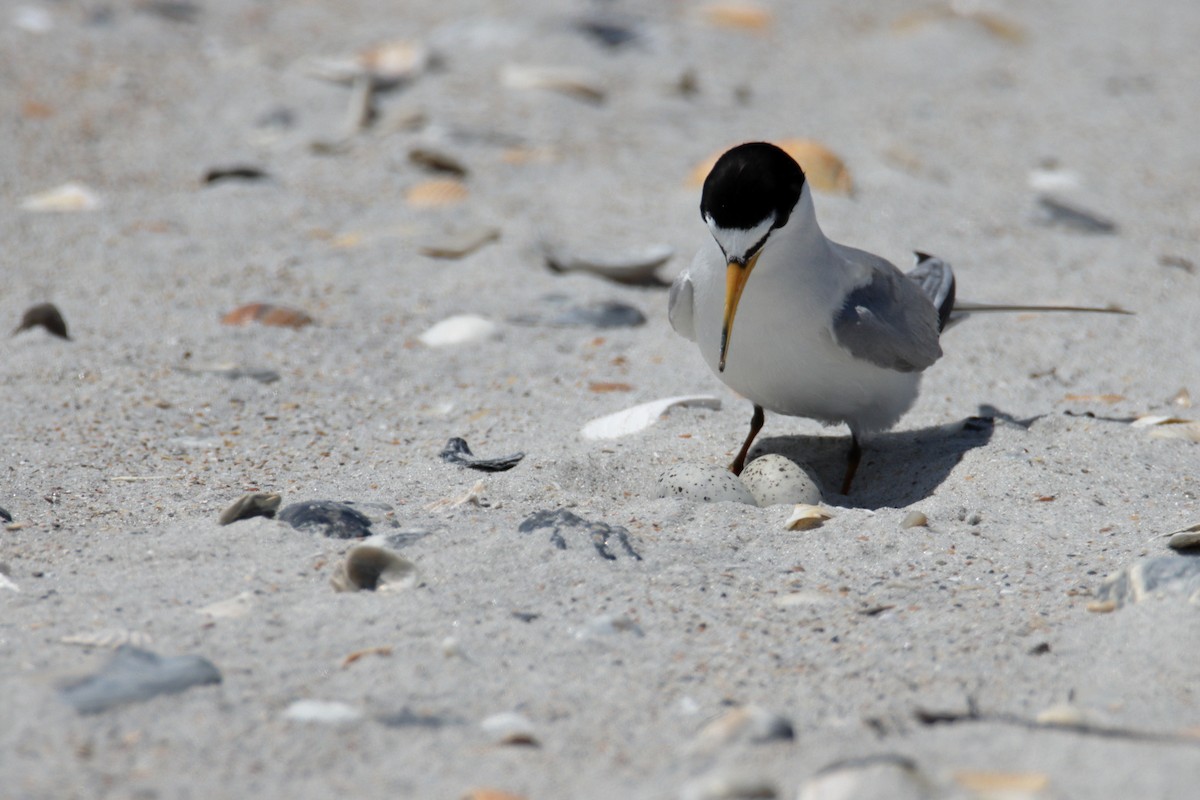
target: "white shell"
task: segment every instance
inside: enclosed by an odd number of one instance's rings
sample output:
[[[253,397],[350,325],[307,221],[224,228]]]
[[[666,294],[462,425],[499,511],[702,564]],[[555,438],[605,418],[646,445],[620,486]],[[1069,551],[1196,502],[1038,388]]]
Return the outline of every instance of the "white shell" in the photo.
[[[782,455],[771,453],[759,457],[746,466],[741,475],[741,480],[754,497],[758,505],[764,507],[780,504],[819,504],[823,497],[815,477],[802,466]]]
[[[573,95],[596,103],[604,99],[606,91],[598,75],[590,71],[577,68],[510,64],[504,67],[501,73],[501,81],[504,86],[515,89],[549,89]]]
[[[538,742],[533,725],[525,716],[515,712],[503,712],[488,717],[481,722],[481,727],[492,740],[499,744],[517,744],[536,745]]]
[[[197,613],[216,619],[232,619],[246,616],[253,608],[255,603],[253,591],[244,591],[232,597],[212,603],[197,609]]]
[[[331,724],[338,724],[356,721],[362,717],[362,712],[344,703],[333,701],[309,700],[299,700],[291,704],[284,712],[284,718],[295,721],[312,722]]]
[[[816,505],[802,504],[797,504],[783,525],[789,530],[806,530],[821,526],[824,521],[832,518],[831,514]]]
[[[388,549],[372,545],[360,544],[351,548],[338,566],[331,580],[333,587],[340,592],[348,591],[373,590],[383,593],[402,590],[416,585],[417,575],[415,564]]]
[[[718,409],[722,406],[718,397],[703,395],[671,397],[648,402],[592,420],[582,428],[581,435],[586,439],[594,440],[616,438],[640,431],[655,423],[659,418],[675,407],[698,407]]]
[[[88,187],[80,183],[70,182],[58,187],[24,198],[21,203],[22,210],[41,212],[66,212],[89,211],[99,208],[101,204],[100,197]]]
[[[677,497],[695,502],[737,502],[756,506],[756,500],[738,476],[732,474],[727,468],[716,465],[707,465],[684,463],[670,468],[659,477],[657,496],[661,498]]]
[[[477,315],[466,314],[452,316],[438,322],[419,336],[419,341],[428,346],[435,347],[454,345],[483,340],[493,336],[498,330],[496,323]]]

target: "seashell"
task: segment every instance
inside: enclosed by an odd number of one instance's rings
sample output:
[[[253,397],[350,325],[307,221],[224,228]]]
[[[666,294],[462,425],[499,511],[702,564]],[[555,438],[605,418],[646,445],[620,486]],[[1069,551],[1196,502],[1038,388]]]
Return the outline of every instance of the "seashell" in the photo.
[[[606,382],[590,381],[588,384],[588,390],[595,393],[630,392],[634,387],[630,384],[622,382]]]
[[[253,609],[255,605],[255,597],[252,591],[244,591],[232,597],[209,604],[196,610],[196,612],[214,619],[235,619],[247,616]]]
[[[823,498],[817,480],[807,469],[784,456],[772,453],[761,456],[747,465],[739,477],[761,507],[780,504],[819,504]]]
[[[0,569],[0,589],[4,589],[19,593],[21,591],[18,585],[13,581],[11,579],[4,569]],[[12,529],[6,526],[6,530],[10,530]]]
[[[1154,438],[1181,439],[1200,443],[1200,420],[1191,420],[1172,416],[1146,415],[1138,418],[1130,424],[1134,427],[1151,427],[1150,436]]]
[[[466,505],[471,505],[477,507],[488,507],[489,505],[483,494],[484,482],[480,479],[464,494],[459,496],[441,499],[428,504],[424,508],[429,511],[446,511]]]
[[[1182,596],[1191,604],[1200,604],[1200,560],[1193,556],[1171,555],[1144,558],[1121,570],[1110,574],[1103,580],[1096,592],[1096,600],[1111,607],[1102,610],[1112,610],[1120,606],[1140,602],[1152,594]],[[1101,610],[1089,604],[1088,611]]]
[[[852,798],[888,798],[892,800],[928,800],[942,795],[935,790],[935,784],[918,770],[917,763],[904,755],[881,753],[837,761],[821,769],[801,787],[797,800],[848,800]]]
[[[348,704],[334,701],[308,700],[294,701],[283,713],[285,719],[302,722],[315,722],[327,724],[341,724],[354,722],[362,718],[362,713]]]
[[[61,643],[90,647],[100,647],[110,649],[115,649],[123,645],[130,645],[140,648],[148,648],[152,643],[152,637],[146,633],[121,629],[105,629],[65,636],[60,639]]]
[[[548,318],[537,313],[527,313],[511,317],[508,321],[518,324],[528,325],[543,324],[565,327],[591,327],[601,329],[624,327],[634,327],[644,324],[646,320],[645,315],[635,307],[619,301],[610,300],[566,307]],[[545,295],[541,300],[552,306],[561,306],[568,298],[558,294]]]
[[[249,493],[244,495],[223,511],[218,520],[220,525],[227,525],[239,520],[260,516],[272,518],[279,509],[281,502],[281,495],[277,493]]]
[[[457,179],[435,179],[415,184],[405,192],[405,201],[414,208],[429,208],[442,207],[457,204],[467,199],[469,191],[463,182]]]
[[[416,564],[390,550],[372,545],[359,544],[351,548],[340,563],[331,579],[332,586],[339,592],[363,590],[385,592],[392,592],[410,588],[417,583]]]
[[[757,505],[756,499],[740,478],[723,466],[683,463],[671,467],[658,478],[657,498],[675,497],[695,502],[736,502],[751,505]]]
[[[928,527],[928,518],[923,512],[913,510],[907,513],[899,525],[903,529],[907,529],[915,527]]]
[[[773,741],[792,741],[795,737],[794,727],[787,718],[756,705],[747,705],[732,709],[710,722],[700,731],[692,745],[693,751],[710,752],[737,742],[762,743]]]
[[[816,190],[828,193],[849,195],[853,193],[853,182],[849,172],[841,158],[823,144],[810,139],[789,138],[773,142],[796,160],[804,171],[808,182]],[[725,150],[721,150],[700,163],[691,172],[687,184],[694,187],[701,186],[714,165]]]
[[[418,336],[418,340],[427,346],[436,347],[455,345],[487,339],[496,334],[498,330],[496,323],[477,315],[463,314],[449,317],[440,321]]]
[[[756,4],[744,2],[712,3],[703,9],[703,15],[708,23],[719,27],[736,28],[751,30],[763,30],[771,24],[772,18],[770,11]]]
[[[789,530],[806,530],[819,527],[827,520],[832,518],[831,514],[816,505],[802,504],[797,504],[785,522],[784,527]]]
[[[1063,402],[1070,402],[1101,403],[1110,405],[1125,401],[1125,396],[1117,394],[1076,394],[1072,393],[1063,396]]]
[[[606,560],[616,560],[616,556],[609,548],[611,540],[615,539],[621,546],[625,554],[636,560],[642,560],[641,556],[632,548],[629,537],[629,532],[626,528],[601,521],[589,521],[563,508],[553,510],[545,509],[534,512],[518,526],[518,533],[528,533],[547,528],[551,530],[550,541],[558,549],[564,550],[569,549],[563,533],[577,530],[586,535],[599,555]]]
[[[1168,547],[1178,551],[1200,548],[1200,523],[1185,529],[1172,533],[1167,543]]]
[[[347,539],[367,537],[371,534],[372,519],[348,504],[331,501],[304,501],[284,507],[278,514],[278,519],[299,530],[319,529],[322,534],[330,538]]]
[[[539,746],[532,723],[524,716],[515,712],[503,712],[488,717],[481,722],[481,727],[495,743],[511,745]]]
[[[689,780],[682,785],[679,794],[680,800],[772,800],[780,796],[778,790],[770,780],[756,775],[744,774],[733,768],[718,767],[706,774]]]
[[[499,228],[488,226],[480,226],[448,234],[419,246],[419,251],[424,255],[436,258],[455,259],[466,257],[487,244],[500,238],[501,232]]]
[[[581,271],[598,275],[619,283],[636,285],[661,283],[654,272],[674,255],[674,248],[666,244],[653,244],[638,248],[612,251],[606,250],[584,251],[565,245],[559,245],[543,242],[541,246],[548,266],[552,271],[561,272]]]
[[[1192,407],[1192,400],[1189,390],[1185,387],[1183,387],[1170,399],[1170,403],[1182,408],[1188,408]]]
[[[468,171],[464,164],[456,157],[443,151],[427,146],[416,146],[409,150],[408,157],[410,162],[435,172],[444,172],[461,178],[466,176]]]
[[[101,198],[92,189],[81,183],[69,182],[58,187],[28,196],[21,201],[21,208],[28,211],[39,212],[69,212],[90,211],[100,208],[102,204]]]
[[[214,374],[233,380],[248,378],[267,384],[280,380],[280,374],[273,370],[262,368],[254,368],[242,367],[232,364],[211,364],[213,365],[192,367],[186,366],[175,367],[177,371],[189,374]]]
[[[43,327],[50,333],[60,338],[70,340],[65,321],[57,307],[51,303],[41,303],[28,308],[24,313],[21,321],[11,335],[16,334],[34,327]]]
[[[508,88],[524,90],[533,89],[545,89],[560,92],[586,101],[598,103],[605,99],[606,91],[599,77],[591,71],[568,67],[554,67],[510,64],[503,67],[500,78],[503,85]]]
[[[1030,794],[1040,792],[1049,786],[1049,777],[1045,773],[1035,772],[1015,773],[995,771],[974,771],[962,770],[954,773],[954,780],[960,786],[970,791],[993,796],[999,794],[1021,793]]]
[[[234,180],[253,181],[266,179],[270,176],[265,170],[251,165],[238,165],[234,166],[209,168],[202,178],[202,183],[209,185],[228,180]]]
[[[470,790],[462,796],[461,800],[528,800],[525,796],[512,793],[497,789],[485,787],[478,787]]]
[[[1066,203],[1048,195],[1040,195],[1037,201],[1038,207],[1032,218],[1033,223],[1049,227],[1060,227],[1077,233],[1096,234],[1110,234],[1116,232],[1117,227],[1115,223],[1092,212]]]
[[[352,57],[318,58],[308,60],[304,65],[304,70],[312,77],[337,83],[350,84],[363,77],[369,78],[374,89],[379,90],[392,88],[403,82],[413,80],[426,70],[431,60],[430,52],[423,44],[408,41],[397,40],[374,45]]]
[[[1053,726],[1074,727],[1090,724],[1094,722],[1086,710],[1074,704],[1063,702],[1054,705],[1038,713],[1035,717],[1035,721],[1041,725]]]
[[[221,323],[227,325],[244,325],[253,322],[268,326],[289,327],[298,329],[313,323],[314,319],[305,312],[292,308],[264,303],[252,303],[237,307],[222,317]]]
[[[384,645],[385,646],[377,646],[355,651],[347,655],[341,662],[340,667],[344,669],[350,666],[368,655],[391,656],[393,652],[393,647]]]
[[[458,436],[449,440],[440,455],[443,461],[457,464],[482,471],[491,472],[506,471],[516,466],[525,456],[522,451],[511,455],[488,459],[474,457],[466,441]]]
[[[614,637],[623,633],[629,633],[641,638],[645,635],[640,626],[633,620],[626,616],[601,615],[591,619],[580,629],[575,632],[574,637],[580,641],[593,639]]]
[[[672,409],[678,407],[694,407],[717,409],[721,408],[721,401],[717,397],[705,395],[687,395],[670,397],[645,403],[592,420],[585,425],[580,432],[583,438],[591,440],[616,438],[638,432],[652,425]]]

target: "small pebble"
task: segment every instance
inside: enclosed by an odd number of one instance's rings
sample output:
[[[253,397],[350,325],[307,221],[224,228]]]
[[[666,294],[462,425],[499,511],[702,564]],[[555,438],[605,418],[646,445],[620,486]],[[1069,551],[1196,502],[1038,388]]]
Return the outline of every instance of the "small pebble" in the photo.
[[[756,499],[740,478],[723,466],[689,463],[681,463],[670,468],[657,479],[657,498],[677,497],[695,502],[734,502],[757,506]]]
[[[308,530],[317,529],[328,538],[348,539],[365,537],[371,535],[371,520],[360,511],[347,504],[333,501],[305,501],[284,507],[278,514],[279,520],[286,523],[299,530]]]
[[[308,700],[294,701],[283,713],[285,719],[303,722],[313,722],[325,724],[341,724],[359,721],[363,716],[361,712],[348,704],[334,701]]]
[[[919,511],[910,511],[904,517],[900,524],[901,529],[908,529],[916,527],[928,527],[928,519],[926,515]]]
[[[218,520],[220,525],[227,525],[239,520],[260,516],[273,518],[281,505],[281,495],[277,493],[249,493],[244,495],[223,511]]]
[[[49,190],[23,198],[20,206],[23,210],[35,212],[74,212],[95,210],[102,205],[101,198],[92,189],[80,183],[71,182]]]
[[[774,453],[760,456],[746,466],[739,478],[754,497],[759,506],[764,507],[780,504],[819,504],[822,500],[821,489],[812,473],[787,457]]]
[[[540,746],[532,723],[524,716],[515,712],[504,712],[487,717],[481,723],[481,728],[495,743],[508,745]]]
[[[198,656],[163,657],[151,652],[127,644],[119,647],[114,655],[96,674],[66,686],[59,691],[64,700],[82,714],[97,713],[113,707],[147,699],[163,693],[177,693],[194,686],[221,682],[221,673],[210,661]]]
[[[478,787],[470,790],[463,795],[461,800],[528,800],[525,796],[512,793],[497,789],[484,787]]]
[[[7,522],[12,522],[13,518],[10,512],[0,506],[0,520]]]
[[[644,637],[644,632],[633,620],[626,616],[601,615],[593,618],[586,623],[584,627],[575,632],[575,639],[582,640],[613,637],[623,633],[628,633],[638,637]]]

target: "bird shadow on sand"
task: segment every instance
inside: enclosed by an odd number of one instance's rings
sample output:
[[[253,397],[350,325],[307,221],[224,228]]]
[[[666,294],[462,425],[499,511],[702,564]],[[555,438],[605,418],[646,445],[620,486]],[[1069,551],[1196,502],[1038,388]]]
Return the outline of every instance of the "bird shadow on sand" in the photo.
[[[969,450],[987,445],[992,436],[996,415],[970,417],[958,422],[915,430],[877,434],[864,440],[862,460],[848,496],[838,493],[844,475],[850,440],[848,436],[805,435],[763,438],[752,450],[751,459],[766,453],[777,453],[809,467],[818,479],[827,503],[834,506],[873,509],[889,507],[906,507],[931,495]]]

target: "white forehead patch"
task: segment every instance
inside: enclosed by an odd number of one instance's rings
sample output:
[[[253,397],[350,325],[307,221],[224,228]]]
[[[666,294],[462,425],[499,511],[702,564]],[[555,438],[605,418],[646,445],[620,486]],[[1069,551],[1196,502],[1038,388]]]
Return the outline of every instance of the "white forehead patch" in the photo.
[[[711,215],[706,215],[705,220],[714,238],[722,249],[726,257],[744,259],[749,257],[752,253],[751,249],[760,243],[772,228],[775,222],[775,215],[771,214],[768,218],[749,229],[737,229],[723,228],[716,224]]]

